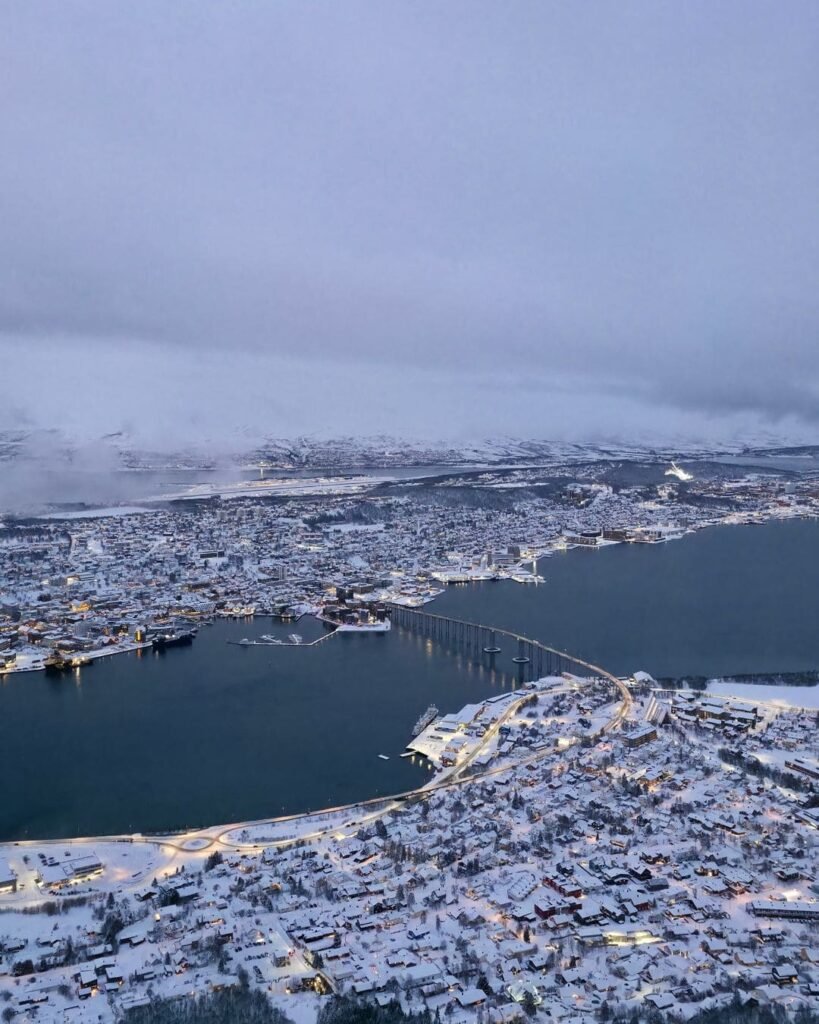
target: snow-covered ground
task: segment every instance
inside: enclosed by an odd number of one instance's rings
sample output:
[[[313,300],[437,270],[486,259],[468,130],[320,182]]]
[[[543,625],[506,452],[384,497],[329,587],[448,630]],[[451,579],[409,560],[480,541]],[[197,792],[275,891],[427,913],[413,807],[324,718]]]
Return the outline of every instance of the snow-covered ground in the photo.
[[[540,680],[521,701],[499,700],[509,714],[471,704],[451,717],[463,736],[489,712],[490,763],[484,773],[452,780],[412,801],[396,801],[164,837],[10,844],[0,847],[0,882],[15,878],[19,890],[0,893],[0,992],[19,1015],[37,1001],[36,1020],[104,1024],[153,993],[169,999],[237,983],[240,970],[297,1024],[313,1024],[321,1004],[314,987],[388,1000],[396,993],[405,1009],[437,1011],[454,1024],[510,1021],[526,991],[549,1007],[550,1019],[579,1024],[597,1019],[604,1000],[615,1011],[647,1008],[654,997],[680,1020],[743,987],[779,1006],[808,1005],[819,978],[819,946],[802,921],[783,919],[779,907],[814,913],[817,820],[792,794],[719,761],[720,730],[697,727],[689,743],[681,730],[645,729],[653,697],[628,698],[613,720],[623,728],[594,736],[595,719],[612,715],[610,680]],[[814,716],[781,707],[764,730],[746,733],[745,746],[777,763],[781,747],[810,758]],[[58,888],[60,872],[90,862],[91,875]],[[797,983],[783,988],[776,983],[779,968],[792,970]]]
[[[144,507],[124,505],[108,506],[65,512],[53,512],[41,514],[35,518],[45,520],[77,520],[136,515],[149,513],[151,509]]]
[[[793,686],[769,684],[740,684],[742,683],[713,681],[708,684],[707,691],[722,695],[730,695],[745,698],[755,702],[771,702],[798,708],[819,709],[819,686]]]

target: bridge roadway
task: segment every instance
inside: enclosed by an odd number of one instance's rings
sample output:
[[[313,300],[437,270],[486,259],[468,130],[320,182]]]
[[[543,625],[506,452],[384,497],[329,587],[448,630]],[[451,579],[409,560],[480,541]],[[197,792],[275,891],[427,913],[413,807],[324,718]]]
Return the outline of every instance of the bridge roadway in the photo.
[[[597,676],[608,681],[619,691],[622,700],[620,712],[614,720],[606,725],[606,731],[619,726],[628,712],[632,700],[629,690],[621,680],[601,667],[576,656],[507,630],[450,618],[398,605],[390,605],[391,620],[399,626],[443,642],[452,642],[493,659],[497,656],[488,652],[493,649],[500,653],[497,643],[499,637],[509,638],[515,646],[518,658],[525,658],[526,662],[519,662],[520,668],[534,678],[541,678],[543,674],[559,674],[568,670],[567,666],[573,665],[582,671],[575,674]]]
[[[55,845],[81,845],[108,842],[122,842],[147,844],[188,856],[219,850],[240,853],[258,852],[265,849],[283,848],[339,834],[351,826],[354,830],[401,807],[407,800],[422,800],[433,794],[506,773],[536,763],[554,750],[543,748],[517,761],[471,774],[467,774],[474,761],[495,737],[501,727],[532,694],[527,693],[511,704],[493,724],[467,759],[442,780],[389,796],[383,796],[308,812],[204,828],[177,833],[150,835],[139,834],[36,841],[22,840],[12,845],[20,847]],[[402,627],[468,646],[496,646],[497,636],[506,637],[519,645],[517,649],[541,654],[551,666],[574,665],[586,675],[607,680],[618,692],[621,698],[617,710],[598,732],[598,736],[619,728],[633,703],[629,690],[622,681],[600,666],[508,631],[421,612],[399,606],[391,606],[392,620]],[[250,828],[273,827],[317,819],[317,825],[324,816],[348,813],[355,813],[355,819],[340,825],[336,821],[306,833],[258,842],[237,842],[230,835]],[[538,664],[527,653],[528,660],[521,668]],[[136,879],[131,887],[138,888],[145,884],[143,879]],[[568,686],[551,692],[559,693],[577,688]]]

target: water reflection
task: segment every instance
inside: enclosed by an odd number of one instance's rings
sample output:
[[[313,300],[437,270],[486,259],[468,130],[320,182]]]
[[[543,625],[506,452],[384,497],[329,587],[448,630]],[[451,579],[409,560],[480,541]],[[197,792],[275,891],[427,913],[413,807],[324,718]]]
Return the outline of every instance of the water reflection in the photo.
[[[401,758],[417,716],[431,703],[451,712],[513,682],[500,670],[458,650],[398,629],[382,636],[337,635],[314,647],[238,646],[238,640],[270,634],[284,639],[296,630],[308,641],[327,634],[321,624],[303,618],[297,625],[259,618],[220,622],[201,630],[192,647],[168,649],[149,658],[141,650],[96,661],[92,668],[56,677],[34,674],[7,676],[0,694],[0,773],[7,784],[0,807],[0,838],[150,831],[287,813],[408,789],[426,777],[431,765],[422,759]],[[376,760],[383,751],[391,760]]]
[[[476,653],[398,629],[381,636],[338,635],[312,648],[233,645],[244,636],[301,634],[308,640],[323,634],[321,625],[305,619],[295,624],[260,619],[220,622],[201,630],[192,647],[167,649],[162,657],[145,657],[141,651],[102,659],[80,674],[54,679],[37,672],[6,676],[0,688],[0,839],[155,830],[265,817],[406,790],[426,777],[420,762],[401,757],[417,717],[430,703],[447,712],[520,684],[522,670],[511,663],[517,647],[503,638],[498,656]],[[545,586],[494,583],[450,590],[434,604],[434,612],[511,629],[623,673],[643,668],[655,674],[805,671],[819,665],[818,600],[814,568],[819,547],[819,522],[799,522],[713,530],[662,546],[639,545],[608,548],[591,560],[583,550],[540,562]]]

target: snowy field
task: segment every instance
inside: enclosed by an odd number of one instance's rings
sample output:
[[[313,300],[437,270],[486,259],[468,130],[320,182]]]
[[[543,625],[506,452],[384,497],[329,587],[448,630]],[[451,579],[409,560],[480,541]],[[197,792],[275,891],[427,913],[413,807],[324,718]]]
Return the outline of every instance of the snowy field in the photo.
[[[111,506],[71,511],[45,513],[34,518],[45,520],[75,520],[126,516],[150,513],[153,509],[142,507],[123,505],[121,506]]]
[[[764,701],[802,708],[819,709],[819,686],[793,686],[769,684],[744,684],[732,682],[709,682],[707,689],[709,693],[739,697],[755,702]]]

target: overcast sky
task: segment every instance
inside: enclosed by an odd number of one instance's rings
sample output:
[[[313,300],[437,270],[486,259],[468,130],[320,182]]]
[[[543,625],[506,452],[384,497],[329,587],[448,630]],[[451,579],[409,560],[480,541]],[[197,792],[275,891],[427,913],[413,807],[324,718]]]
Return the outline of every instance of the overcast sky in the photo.
[[[237,433],[404,432],[426,436],[645,434],[729,435],[757,428],[819,438],[819,3],[811,2],[453,2],[151,2],[122,4],[29,1],[0,3],[0,426],[35,425],[92,433],[124,428],[165,441]]]

